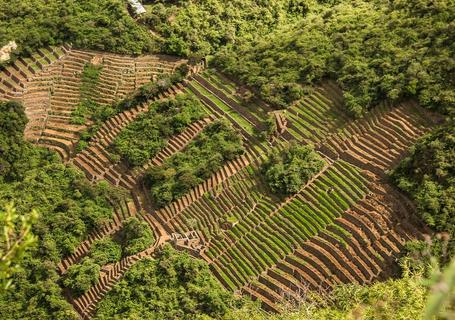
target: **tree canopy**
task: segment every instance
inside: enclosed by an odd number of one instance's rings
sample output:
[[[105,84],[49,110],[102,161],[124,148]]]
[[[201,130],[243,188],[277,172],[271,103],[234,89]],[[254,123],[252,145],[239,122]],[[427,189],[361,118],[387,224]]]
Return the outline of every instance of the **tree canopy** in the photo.
[[[38,241],[24,254],[20,266],[14,270],[11,276],[16,289],[0,293],[0,318],[5,319],[77,319],[75,312],[65,300],[59,285],[59,277],[57,273],[57,264],[63,256],[72,253],[78,244],[92,231],[112,218],[113,204],[125,200],[125,194],[105,183],[93,185],[88,182],[81,172],[62,164],[56,154],[45,149],[37,147],[23,140],[23,131],[26,121],[22,105],[11,102],[1,102],[0,134],[3,151],[0,155],[0,163],[8,164],[0,179],[0,207],[11,202],[15,203],[17,213],[27,218],[29,213],[36,210],[41,216],[31,228]]]

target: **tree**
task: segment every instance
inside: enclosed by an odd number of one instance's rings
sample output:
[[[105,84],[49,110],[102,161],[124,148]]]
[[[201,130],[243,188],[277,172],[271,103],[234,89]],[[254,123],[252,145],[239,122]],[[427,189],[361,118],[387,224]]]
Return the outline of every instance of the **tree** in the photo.
[[[324,162],[320,156],[314,151],[312,146],[300,146],[295,143],[291,143],[281,152],[276,152],[271,155],[269,161],[265,163],[263,168],[266,179],[272,191],[278,193],[286,195],[298,192],[309,179],[323,168]]]
[[[94,242],[91,248],[90,253],[90,257],[98,265],[102,266],[106,264],[115,262],[120,261],[122,254],[122,250],[121,245],[109,238],[101,239]]]
[[[153,232],[148,224],[144,221],[140,221],[135,217],[130,217],[125,221],[124,226],[121,232],[122,241],[124,245],[124,256],[132,255],[136,254],[146,249],[152,245],[155,241]]]
[[[81,262],[73,265],[69,267],[63,281],[64,285],[72,290],[75,295],[81,295],[90,289],[94,285],[98,282],[101,267],[92,260],[88,258],[84,258]]]

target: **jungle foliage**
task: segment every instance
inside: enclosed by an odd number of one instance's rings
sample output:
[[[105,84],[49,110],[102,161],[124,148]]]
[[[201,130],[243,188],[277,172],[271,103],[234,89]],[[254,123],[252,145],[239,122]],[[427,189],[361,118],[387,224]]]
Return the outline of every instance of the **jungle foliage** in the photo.
[[[0,47],[11,41],[16,41],[18,48],[15,52],[16,57],[33,53],[36,49],[51,45],[59,45],[65,43],[71,43],[77,47],[129,54],[138,54],[150,51],[156,47],[147,30],[136,23],[128,14],[125,2],[121,0],[99,0],[95,1],[87,0],[0,0]]]
[[[77,319],[72,307],[67,303],[58,284],[57,264],[63,256],[72,253],[76,246],[93,230],[111,219],[113,210],[112,204],[124,200],[125,196],[123,192],[104,183],[97,185],[90,184],[80,172],[62,164],[59,158],[55,153],[34,146],[23,140],[23,132],[27,123],[23,108],[20,104],[13,102],[1,103],[0,104],[0,138],[1,144],[0,161],[2,168],[0,179],[0,204],[3,208],[6,203],[14,202],[17,212],[25,217],[34,210],[40,214],[40,218],[33,226],[32,231],[38,241],[24,255],[20,266],[13,273],[11,278],[16,288],[0,293],[0,319]]]
[[[224,290],[211,274],[207,264],[191,257],[186,253],[179,253],[167,245],[155,259],[146,259],[137,263],[127,272],[125,276],[106,296],[99,304],[95,319],[133,319],[137,318],[146,319],[202,319],[219,318],[224,315],[235,302],[231,294]]]
[[[454,25],[455,7],[453,0],[384,1],[378,0],[372,1],[357,0],[353,1],[340,1],[333,5],[312,6],[310,11],[302,21],[284,32],[280,30],[269,36],[259,37],[252,41],[225,48],[216,55],[215,64],[225,72],[239,78],[244,82],[257,89],[262,98],[278,108],[285,108],[305,94],[304,86],[311,86],[328,77],[336,80],[343,90],[347,108],[355,115],[359,115],[385,99],[392,101],[414,97],[424,106],[447,113],[452,111],[455,100],[453,71],[455,67],[455,29]]]
[[[123,256],[127,256],[136,254],[146,249],[152,245],[155,241],[153,233],[146,221],[140,221],[135,217],[130,217],[124,224],[122,231],[120,233],[121,241],[123,248]]]
[[[108,264],[118,262],[124,257],[136,254],[150,247],[155,241],[153,233],[149,226],[145,221],[141,221],[134,217],[130,217],[123,223],[123,227],[118,233],[113,236],[95,241],[90,249],[89,254],[79,262],[70,266],[68,270],[63,277],[63,283],[66,288],[70,289],[73,295],[79,296],[88,291],[91,287],[99,282],[99,276],[101,268]]]
[[[206,114],[200,101],[188,94],[180,95],[170,98],[153,102],[146,113],[141,114],[136,120],[123,129],[114,141],[113,146],[113,152],[117,154],[131,166],[141,166],[151,159],[166,145],[167,139],[176,134],[180,133],[192,123],[204,117]]]
[[[141,21],[156,34],[161,41],[161,50],[169,54],[191,57],[203,57],[213,53],[223,46],[254,41],[258,36],[262,36],[279,27],[304,15],[308,10],[308,0],[275,0],[271,1],[253,0],[238,0],[224,1],[216,0],[202,1],[180,0],[178,1],[156,1],[148,7],[148,11],[145,16],[141,17]]]
[[[122,245],[110,238],[106,238],[97,240],[93,243],[89,253],[89,257],[94,260],[95,263],[101,266],[119,261],[122,256]]]
[[[284,195],[293,194],[299,191],[311,177],[320,171],[324,167],[324,162],[319,154],[315,152],[312,146],[301,146],[295,143],[290,143],[284,150],[276,151],[272,153],[269,160],[264,164],[264,171],[266,179],[272,191]]]
[[[165,160],[164,164],[158,167],[151,167],[147,172],[145,176],[145,183],[149,187],[154,203],[158,206],[162,206],[182,196],[191,189],[207,179],[226,162],[235,158],[243,153],[244,149],[240,135],[232,126],[229,122],[223,120],[219,120],[210,124],[182,151]]]

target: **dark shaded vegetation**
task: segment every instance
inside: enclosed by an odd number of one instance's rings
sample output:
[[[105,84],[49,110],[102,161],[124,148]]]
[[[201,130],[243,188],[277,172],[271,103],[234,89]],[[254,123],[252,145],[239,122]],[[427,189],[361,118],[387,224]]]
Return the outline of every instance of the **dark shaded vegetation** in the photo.
[[[0,318],[5,319],[78,319],[71,307],[64,299],[60,288],[56,265],[64,255],[70,254],[80,242],[92,231],[111,219],[113,211],[112,204],[122,201],[125,197],[124,193],[104,183],[97,185],[90,184],[80,172],[61,164],[59,157],[50,151],[36,147],[23,140],[23,131],[27,121],[22,106],[14,102],[0,103],[0,134],[2,143],[0,157],[2,168],[0,183],[0,204],[3,206],[11,201],[15,203],[18,212],[23,213],[31,212],[33,208],[40,214],[40,218],[33,227],[32,231],[38,238],[37,244],[31,248],[24,257],[20,268],[14,272],[12,277],[15,288],[0,295]]]
[[[262,98],[278,108],[285,108],[304,95],[304,86],[311,86],[328,77],[336,80],[343,90],[347,107],[354,115],[359,115],[385,99],[395,101],[411,97],[416,97],[422,106],[448,113],[453,107],[455,99],[453,88],[455,84],[453,75],[455,64],[455,30],[454,25],[455,7],[452,0],[438,1],[427,0],[411,1],[358,1],[344,1],[332,6],[316,6],[304,19],[286,32],[277,32],[269,37],[258,38],[254,41],[222,50],[216,55],[215,64],[225,72],[237,77],[258,90]]]
[[[394,181],[399,187],[413,198],[417,206],[418,213],[429,226],[440,232],[448,232],[450,239],[450,246],[449,250],[453,255],[455,234],[455,126],[452,120],[444,127],[438,129],[419,140],[411,150],[411,154],[401,162],[399,166],[392,172],[391,176]]]
[[[143,319],[201,319],[205,316],[219,318],[228,312],[230,307],[236,302],[230,293],[226,292],[210,273],[208,266],[204,262],[194,259],[187,254],[177,252],[169,246],[165,246],[155,259],[146,259],[136,264],[127,272],[125,276],[107,295],[100,303],[97,310],[96,319],[112,319],[113,317],[125,319],[131,319],[139,317]]]
[[[145,183],[149,187],[154,203],[158,206],[163,206],[171,201],[179,198],[191,189],[210,177],[215,172],[226,162],[235,158],[243,153],[244,149],[240,135],[234,130],[229,122],[225,121],[217,121],[210,124],[182,151],[165,160],[164,164],[158,167],[153,167],[148,170],[145,177]]]
[[[192,123],[204,117],[206,114],[200,101],[190,95],[184,94],[171,98],[154,102],[149,107],[148,112],[142,114],[133,122],[123,129],[114,141],[113,146],[113,152],[117,154],[131,166],[139,166],[144,164],[151,159],[166,145],[167,139],[176,134],[180,133]]]
[[[295,143],[291,143],[284,150],[276,151],[270,155],[270,159],[265,163],[263,168],[266,180],[272,191],[284,195],[294,194],[300,190],[305,184],[309,180],[324,167],[324,162],[319,154],[315,152],[312,146],[300,146]]]
[[[137,54],[152,51],[156,46],[145,28],[140,26],[128,15],[124,1],[120,0],[100,0],[96,1],[86,0],[7,0],[1,0],[0,5],[0,47],[13,40],[17,42],[18,48],[15,52],[15,56],[24,56],[32,53],[37,49],[45,46],[62,44],[66,42],[78,47],[128,54]]]
[[[201,1],[181,0],[179,1],[157,1],[151,6],[145,16],[141,17],[141,22],[158,34],[161,41],[161,50],[166,53],[180,56],[201,57],[212,54],[222,47],[228,45],[253,41],[258,36],[262,36],[283,25],[287,22],[293,21],[302,16],[308,11],[308,5],[306,0],[279,0],[267,1],[251,0],[247,1],[243,0],[219,1],[221,0]]]

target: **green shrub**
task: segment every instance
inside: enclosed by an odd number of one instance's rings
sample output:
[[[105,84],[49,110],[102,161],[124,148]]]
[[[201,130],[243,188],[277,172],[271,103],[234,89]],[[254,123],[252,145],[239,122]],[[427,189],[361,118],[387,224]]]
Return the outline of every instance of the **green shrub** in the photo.
[[[72,290],[75,295],[81,295],[86,292],[94,285],[98,282],[100,269],[100,266],[90,259],[84,258],[81,262],[73,265],[69,267],[63,281],[64,285],[68,288]]]
[[[232,294],[224,290],[211,273],[206,262],[191,257],[186,253],[179,253],[170,246],[166,246],[155,259],[146,259],[135,264],[104,298],[99,304],[97,308],[95,319],[112,319],[121,313],[121,318],[128,319],[136,318],[147,319],[205,319],[220,319],[235,302]]]
[[[320,156],[314,151],[312,146],[300,146],[294,143],[290,143],[282,152],[275,151],[264,165],[263,170],[268,184],[273,192],[284,194],[292,194],[298,192],[309,179],[323,168],[324,162]]]
[[[103,239],[95,241],[91,247],[89,257],[97,264],[101,266],[111,263],[115,262],[120,261],[122,254],[122,250],[121,246],[110,238],[105,238],[107,239]]]
[[[391,176],[392,180],[396,183],[399,188],[411,195],[417,205],[417,211],[427,224],[439,231],[444,231],[449,233],[451,238],[455,238],[455,147],[455,126],[449,122],[446,126],[438,129],[419,140],[411,150],[410,155],[402,161],[396,169],[392,171]],[[455,247],[452,239],[450,245],[451,248]]]
[[[140,221],[134,217],[130,217],[124,224],[124,226],[121,232],[121,236],[123,245],[123,255],[127,256],[136,254],[146,249],[152,245],[155,241],[153,232],[148,224],[144,221]]]
[[[139,166],[144,164],[158,153],[166,144],[167,139],[173,135],[180,133],[193,122],[202,118],[205,114],[201,102],[189,95],[178,95],[174,98],[157,101],[151,104],[148,112],[142,114],[133,122],[123,129],[114,141],[113,146],[113,151],[122,157],[131,166]]]

